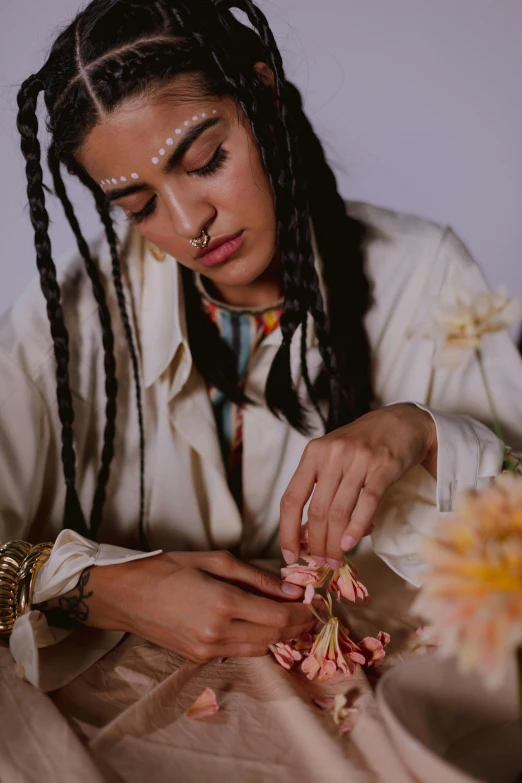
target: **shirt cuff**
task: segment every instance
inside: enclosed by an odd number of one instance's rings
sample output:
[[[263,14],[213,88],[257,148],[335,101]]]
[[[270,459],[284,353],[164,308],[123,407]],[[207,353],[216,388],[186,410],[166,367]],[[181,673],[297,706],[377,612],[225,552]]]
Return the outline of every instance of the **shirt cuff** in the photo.
[[[10,639],[10,648],[17,665],[17,673],[41,691],[48,692],[63,687],[101,658],[115,646],[125,634],[120,631],[105,631],[85,627],[72,631],[49,627],[44,613],[33,611],[19,617],[16,621]],[[33,603],[42,603],[64,594],[75,587],[82,572],[88,567],[115,565],[123,562],[161,555],[162,550],[148,553],[93,542],[70,530],[64,530],[59,534],[49,558],[37,576],[33,598]]]
[[[162,550],[146,553],[111,545],[96,543],[85,538],[74,531],[67,529],[61,532],[56,540],[50,557],[42,567],[36,580],[33,598],[33,603],[38,604],[64,594],[73,589],[76,585],[81,574],[85,569],[95,565],[100,566],[116,565],[122,562],[147,558],[161,554]]]
[[[494,477],[501,473],[504,453],[504,444],[487,426],[467,415],[455,415],[439,412],[419,403],[415,402],[416,406],[430,414],[436,427],[438,445],[436,502],[438,512],[448,512],[452,510],[454,493],[466,489],[476,489],[480,479]]]

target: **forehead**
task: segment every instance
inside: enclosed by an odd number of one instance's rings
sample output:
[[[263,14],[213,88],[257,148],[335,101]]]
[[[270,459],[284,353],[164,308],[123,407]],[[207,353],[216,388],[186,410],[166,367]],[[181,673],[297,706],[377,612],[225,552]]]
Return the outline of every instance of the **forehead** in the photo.
[[[91,131],[77,153],[78,160],[97,181],[109,177],[117,178],[131,176],[138,165],[145,166],[162,157],[195,125],[209,118],[226,118],[234,104],[231,99],[194,93],[190,95],[183,91],[169,89],[153,95],[144,95],[127,100],[105,117],[101,119]]]

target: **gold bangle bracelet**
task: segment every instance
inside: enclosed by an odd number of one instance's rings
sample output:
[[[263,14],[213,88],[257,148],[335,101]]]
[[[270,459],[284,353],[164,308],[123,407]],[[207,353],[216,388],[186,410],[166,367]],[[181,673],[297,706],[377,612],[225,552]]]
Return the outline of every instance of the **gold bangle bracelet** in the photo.
[[[19,570],[15,594],[15,602],[16,618],[30,611],[32,602],[35,583],[39,571],[42,566],[49,558],[53,547],[53,543],[42,543],[33,547],[27,554],[23,561]]]
[[[31,549],[31,544],[21,541],[14,541],[0,546],[0,636],[9,635],[12,631],[16,618],[16,592],[18,580],[18,574],[24,559]]]

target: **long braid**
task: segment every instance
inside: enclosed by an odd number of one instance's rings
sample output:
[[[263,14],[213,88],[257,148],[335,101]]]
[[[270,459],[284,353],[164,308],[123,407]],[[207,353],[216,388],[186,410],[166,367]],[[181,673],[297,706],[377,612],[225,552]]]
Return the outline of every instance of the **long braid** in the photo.
[[[338,359],[338,372],[344,393],[340,410],[334,412],[336,417],[333,426],[339,426],[346,421],[362,415],[370,409],[373,396],[371,377],[371,350],[364,323],[364,318],[372,302],[371,288],[365,273],[365,246],[372,233],[371,228],[347,213],[345,203],[338,190],[335,176],[327,161],[322,145],[303,110],[301,97],[297,89],[291,84],[289,96],[299,129],[299,139],[303,155],[308,163],[305,173],[315,236],[323,264],[323,273],[328,299],[328,310],[331,334],[331,343]],[[343,257],[338,253],[338,234],[343,236],[343,244],[347,249]],[[332,232],[332,225],[336,226],[337,232]]]
[[[91,254],[90,249],[82,233],[72,205],[68,197],[61,173],[61,165],[55,150],[51,145],[48,155],[48,165],[53,178],[54,190],[61,202],[66,216],[77,241],[79,251],[83,259],[92,284],[93,293],[98,304],[104,350],[105,388],[107,400],[106,407],[106,420],[103,446],[96,490],[91,513],[90,524],[91,534],[95,540],[101,523],[107,485],[110,475],[110,466],[113,458],[116,427],[116,406],[118,387],[116,373],[116,363],[114,353],[114,341],[110,313],[106,301],[105,291],[100,279],[99,272]]]
[[[291,202],[294,206],[294,215],[290,225],[294,230],[301,261],[300,270],[303,283],[307,293],[306,300],[314,321],[323,363],[330,379],[332,397],[338,396],[339,385],[336,356],[331,347],[329,330],[315,265],[311,242],[310,217],[306,187],[306,182],[302,175],[303,164],[299,154],[298,129],[290,107],[288,98],[289,86],[285,76],[282,59],[274,37],[267,20],[263,13],[249,0],[239,0],[237,6],[243,10],[258,33],[266,48],[270,65],[274,74],[276,91],[280,104],[281,122],[284,132],[291,186]],[[308,371],[304,371],[305,379]]]
[[[56,367],[58,412],[62,428],[62,459],[66,489],[66,500],[64,512],[64,526],[72,528],[84,535],[89,535],[75,486],[76,476],[76,458],[73,439],[73,428],[74,414],[69,383],[69,339],[65,325],[61,303],[61,294],[57,279],[49,235],[49,217],[46,209],[41,162],[41,150],[38,138],[38,121],[36,113],[38,94],[45,88],[39,76],[32,76],[23,83],[18,95],[18,107],[17,126],[21,136],[21,149],[26,162],[27,190],[31,220],[35,234],[36,261],[40,276],[41,288],[47,304],[47,311],[54,348]]]
[[[139,432],[140,467],[140,501],[138,531],[139,546],[148,551],[148,545],[144,529],[145,503],[145,442],[143,408],[140,372],[137,352],[130,320],[128,315],[122,278],[118,246],[118,239],[114,227],[107,200],[103,192],[79,165],[74,171],[80,180],[93,194],[97,210],[103,224],[110,250],[112,263],[112,272],[119,310],[131,359],[136,397]]]
[[[361,265],[358,269],[359,279],[347,281],[348,289],[356,289],[360,295],[358,302],[344,321],[355,327],[358,332],[356,343],[359,347],[360,360],[367,365],[359,373],[359,386],[364,386],[357,395],[352,383],[346,385],[332,341],[331,331],[325,311],[311,244],[310,218],[309,205],[313,193],[324,200],[324,189],[307,187],[306,169],[303,164],[303,147],[300,130],[310,131],[315,141],[315,158],[322,166],[329,194],[340,222],[347,224],[348,220],[344,204],[338,192],[334,176],[327,164],[319,142],[307,121],[303,122],[302,104],[298,103],[296,112],[295,89],[286,80],[281,56],[272,32],[264,15],[250,0],[225,0],[226,8],[237,7],[244,12],[262,40],[268,55],[268,62],[274,74],[276,93],[278,97],[292,186],[291,197],[294,208],[294,214],[290,224],[294,230],[296,243],[300,251],[301,295],[313,316],[321,357],[328,376],[330,405],[327,429],[330,430],[367,411],[371,397],[371,383],[369,379],[369,345],[362,319],[369,306],[368,285]],[[301,348],[302,373],[311,399],[317,410],[315,395],[310,388],[305,351]],[[332,300],[343,289],[339,286],[333,285]],[[327,249],[329,258],[335,256],[330,242]],[[324,225],[320,224],[320,239],[324,239]],[[341,308],[335,306],[333,316],[337,314]],[[328,282],[333,282],[333,273],[328,277]]]
[[[290,206],[292,202],[292,186],[293,178],[289,177],[285,161],[285,151],[281,144],[282,130],[281,120],[275,108],[272,98],[258,81],[258,91],[249,88],[239,64],[234,62],[224,48],[215,47],[212,55],[223,79],[238,98],[241,108],[249,120],[271,183],[274,195],[278,242],[282,260],[281,267],[285,300],[280,322],[283,339],[274,359],[267,381],[266,390],[267,403],[274,413],[283,413],[292,426],[302,431],[306,430],[305,414],[297,395],[291,374],[290,347],[294,333],[306,318],[306,305],[300,295],[300,254],[294,241],[295,236],[299,237],[299,225]],[[216,24],[221,23],[221,17],[217,15]],[[271,132],[275,135],[275,144]]]

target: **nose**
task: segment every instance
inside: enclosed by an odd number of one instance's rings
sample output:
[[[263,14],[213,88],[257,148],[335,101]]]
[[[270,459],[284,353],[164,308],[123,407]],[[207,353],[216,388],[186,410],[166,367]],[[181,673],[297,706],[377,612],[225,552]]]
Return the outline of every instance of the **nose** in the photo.
[[[172,225],[177,235],[189,241],[200,236],[203,230],[208,229],[214,219],[216,212],[215,207],[206,201],[199,199],[191,198],[188,193],[182,195],[169,188],[166,194],[166,200]]]

